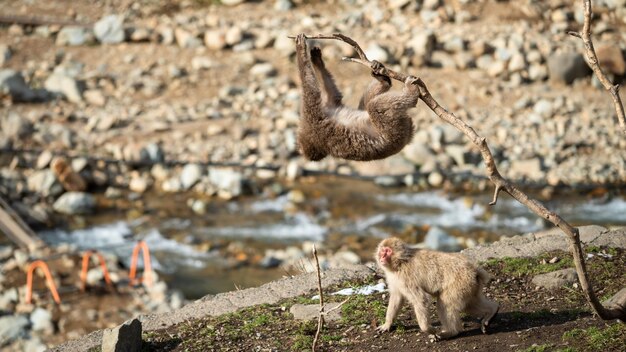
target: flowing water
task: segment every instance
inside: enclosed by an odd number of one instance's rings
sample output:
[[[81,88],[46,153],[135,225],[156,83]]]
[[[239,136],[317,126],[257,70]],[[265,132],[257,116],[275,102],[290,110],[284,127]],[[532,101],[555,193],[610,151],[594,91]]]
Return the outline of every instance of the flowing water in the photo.
[[[73,243],[80,249],[93,248],[114,252],[127,266],[134,242],[140,238],[146,241],[154,258],[153,266],[171,287],[182,290],[187,298],[197,298],[209,293],[217,293],[245,287],[257,286],[290,273],[282,269],[263,269],[256,266],[236,266],[231,259],[220,254],[220,250],[235,240],[242,248],[257,247],[262,255],[265,248],[284,248],[291,245],[300,246],[303,241],[322,242],[333,248],[339,248],[349,239],[367,239],[374,244],[381,238],[394,234],[437,226],[469,243],[491,242],[500,238],[544,229],[551,226],[503,193],[494,208],[488,205],[492,194],[464,196],[447,194],[439,191],[413,192],[405,188],[390,189],[378,187],[370,182],[331,178],[291,185],[298,192],[284,193],[266,192],[254,197],[244,197],[230,201],[206,199],[206,213],[202,215],[194,214],[187,205],[189,195],[146,195],[140,203],[141,215],[129,221],[129,212],[116,211],[115,207],[87,219],[89,226],[75,230],[55,229],[41,232],[42,237],[50,244]],[[574,225],[595,224],[610,226],[626,225],[626,201],[621,197],[594,199],[583,196],[558,196],[545,204]],[[364,253],[370,253],[373,248],[362,248]]]

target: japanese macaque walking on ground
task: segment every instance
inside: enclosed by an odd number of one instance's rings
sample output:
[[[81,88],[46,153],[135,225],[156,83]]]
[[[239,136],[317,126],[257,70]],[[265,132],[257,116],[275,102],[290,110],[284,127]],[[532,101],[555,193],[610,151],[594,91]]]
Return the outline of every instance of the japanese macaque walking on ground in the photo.
[[[371,66],[374,79],[365,92],[357,109],[348,108],[342,104],[343,97],[330,73],[326,68],[319,48],[315,47],[308,51],[305,34],[299,34],[296,38],[297,61],[302,87],[302,99],[301,118],[298,130],[298,149],[308,159],[318,161],[329,155],[349,160],[366,161],[385,158],[398,152],[411,141],[414,133],[414,125],[406,110],[416,106],[419,94],[416,77],[409,76],[405,82],[405,86],[402,93],[390,92],[391,79],[381,74],[384,68],[379,62],[373,61]],[[323,88],[323,94],[315,73],[320,77]]]
[[[481,268],[472,263],[464,255],[411,248],[399,238],[387,238],[378,245],[376,253],[376,261],[385,274],[390,296],[384,325],[377,327],[378,331],[388,332],[405,299],[413,306],[420,329],[439,338],[449,338],[455,336],[462,330],[460,314],[465,312],[481,319],[481,330],[485,333],[490,321],[498,312],[499,304],[485,297],[482,291],[483,286],[489,281],[490,275]],[[436,297],[438,314],[443,330],[437,335],[430,324],[428,308],[431,296]]]

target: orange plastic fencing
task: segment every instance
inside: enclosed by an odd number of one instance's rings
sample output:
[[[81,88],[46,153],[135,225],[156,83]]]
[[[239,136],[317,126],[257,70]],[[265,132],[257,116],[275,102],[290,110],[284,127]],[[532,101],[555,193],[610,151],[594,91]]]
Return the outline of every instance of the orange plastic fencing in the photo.
[[[83,254],[82,261],[82,268],[80,277],[81,281],[81,290],[84,291],[86,290],[86,283],[89,261],[92,255],[96,255],[98,257],[102,271],[103,271],[104,278],[108,286],[112,288],[113,286],[109,273],[106,266],[106,263],[102,255],[96,251],[92,250],[89,250]]]
[[[28,269],[27,276],[27,284],[25,302],[30,305],[32,298],[32,288],[33,274],[34,270],[39,267],[43,270],[49,290],[50,290],[54,300],[57,304],[61,304],[61,300],[58,293],[56,286],[50,272],[48,265],[44,261],[40,260],[36,260],[30,264]]]
[[[139,241],[133,250],[129,275],[130,285],[134,285],[138,282],[142,282],[145,278],[145,283],[148,287],[152,285],[152,274],[150,256],[149,250],[147,244],[143,241]],[[144,272],[144,276],[138,279],[135,278],[137,266],[139,251],[141,249],[143,250]]]

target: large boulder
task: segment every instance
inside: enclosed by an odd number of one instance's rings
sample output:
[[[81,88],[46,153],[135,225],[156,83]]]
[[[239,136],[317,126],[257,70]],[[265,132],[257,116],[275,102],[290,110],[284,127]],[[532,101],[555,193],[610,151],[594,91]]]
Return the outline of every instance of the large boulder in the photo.
[[[21,73],[11,69],[0,70],[0,95],[10,95],[14,101],[27,102],[37,99],[37,95],[26,83]]]
[[[142,323],[137,319],[132,319],[113,329],[105,329],[103,332],[101,350],[103,352],[137,352],[141,351],[142,339]]]
[[[577,79],[588,76],[591,72],[591,70],[588,66],[582,54],[575,52],[564,52],[566,53],[554,54],[547,58],[548,69],[550,76],[550,80],[560,82],[567,84],[570,84]]]

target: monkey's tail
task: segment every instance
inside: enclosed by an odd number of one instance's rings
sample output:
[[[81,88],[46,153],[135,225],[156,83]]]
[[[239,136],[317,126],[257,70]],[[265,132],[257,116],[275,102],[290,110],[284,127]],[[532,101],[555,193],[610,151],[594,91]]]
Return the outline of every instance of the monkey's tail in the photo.
[[[488,273],[488,272],[481,268],[478,268],[477,275],[477,280],[480,286],[480,287],[484,287],[492,278],[492,275]]]

